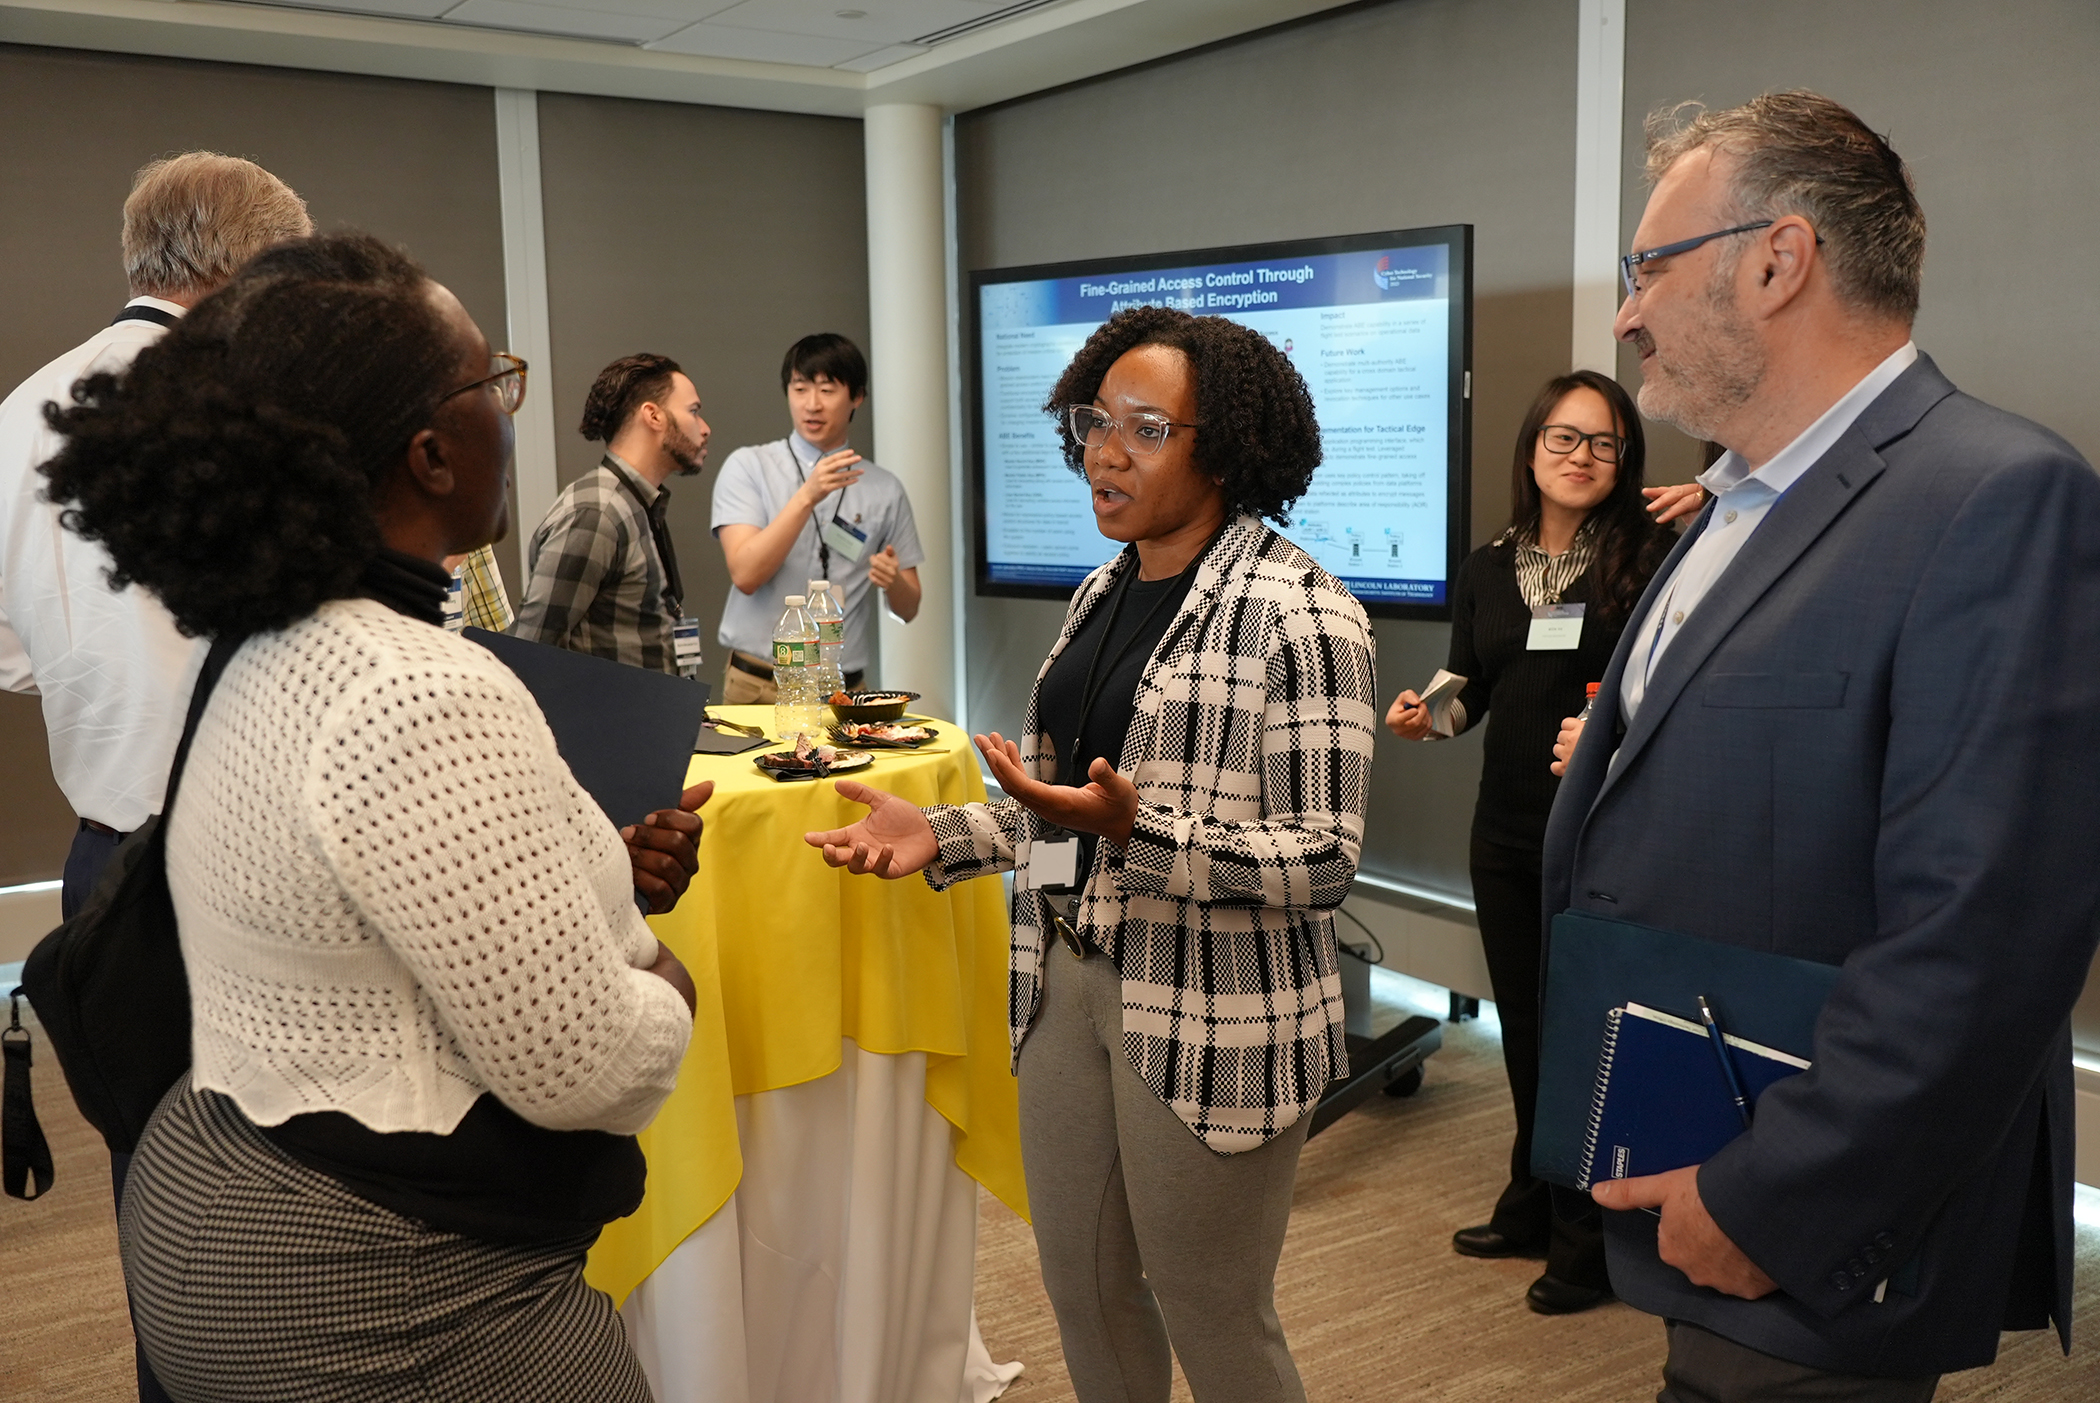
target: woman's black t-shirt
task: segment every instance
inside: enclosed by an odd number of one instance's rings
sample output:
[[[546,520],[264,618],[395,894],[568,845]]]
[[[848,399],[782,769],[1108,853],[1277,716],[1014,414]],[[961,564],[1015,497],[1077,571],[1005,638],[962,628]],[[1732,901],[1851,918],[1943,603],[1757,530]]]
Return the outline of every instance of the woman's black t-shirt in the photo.
[[[1103,757],[1117,765],[1134,712],[1136,693],[1149,663],[1185,599],[1196,573],[1190,568],[1170,578],[1147,582],[1132,577],[1099,599],[1043,679],[1038,700],[1038,719],[1057,751],[1056,783],[1084,787],[1094,758]],[[1081,834],[1078,871],[1082,887],[1091,868],[1096,839]],[[1089,666],[1093,666],[1095,698],[1075,743],[1074,730],[1080,723]],[[1119,609],[1115,607],[1116,590],[1126,591]]]

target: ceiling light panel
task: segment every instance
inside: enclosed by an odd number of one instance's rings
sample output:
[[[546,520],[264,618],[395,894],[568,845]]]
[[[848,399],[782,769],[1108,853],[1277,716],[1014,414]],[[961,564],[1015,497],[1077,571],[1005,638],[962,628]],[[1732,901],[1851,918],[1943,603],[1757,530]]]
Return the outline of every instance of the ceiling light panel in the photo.
[[[645,46],[653,51],[765,62],[799,64],[824,67],[852,67],[854,61],[883,50],[877,41],[837,38],[739,27],[711,22],[694,24]]]
[[[534,0],[466,0],[443,13],[446,23],[612,41],[640,45],[672,34],[689,25],[692,5],[673,0],[618,0],[617,7],[588,0],[571,0],[557,4],[538,3]],[[683,10],[686,14],[660,12]]]
[[[327,0],[326,4],[318,0],[236,0],[240,3],[264,3],[289,7],[401,18],[435,19],[456,4],[459,0]]]
[[[1010,0],[746,0],[710,17],[716,23],[744,28],[866,41],[872,46],[909,43],[925,35],[961,27],[973,27],[1006,12],[1037,8],[1040,2],[1015,4]]]

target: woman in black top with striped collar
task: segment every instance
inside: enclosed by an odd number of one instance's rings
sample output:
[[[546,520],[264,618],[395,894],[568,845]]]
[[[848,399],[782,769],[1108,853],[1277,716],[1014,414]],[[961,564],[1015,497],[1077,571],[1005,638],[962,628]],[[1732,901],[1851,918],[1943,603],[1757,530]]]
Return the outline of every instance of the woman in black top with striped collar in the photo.
[[[1449,670],[1468,679],[1453,708],[1452,731],[1487,723],[1471,848],[1471,869],[1478,919],[1502,1027],[1504,1052],[1518,1123],[1509,1182],[1489,1222],[1454,1234],[1455,1250],[1473,1256],[1544,1256],[1547,1268],[1526,1294],[1531,1308],[1550,1315],[1585,1309],[1609,1298],[1598,1210],[1586,1194],[1547,1186],[1528,1171],[1537,1081],[1543,836],[1558,781],[1549,768],[1560,722],[1583,709],[1587,685],[1601,679],[1629,615],[1676,538],[1649,511],[1668,518],[1696,504],[1697,489],[1657,489],[1655,504],[1643,509],[1643,434],[1633,405],[1620,385],[1598,372],[1580,371],[1548,381],[1535,400],[1516,441],[1510,527],[1463,562],[1455,591]],[[1411,690],[1395,700],[1386,724],[1404,738],[1433,739],[1429,710]]]

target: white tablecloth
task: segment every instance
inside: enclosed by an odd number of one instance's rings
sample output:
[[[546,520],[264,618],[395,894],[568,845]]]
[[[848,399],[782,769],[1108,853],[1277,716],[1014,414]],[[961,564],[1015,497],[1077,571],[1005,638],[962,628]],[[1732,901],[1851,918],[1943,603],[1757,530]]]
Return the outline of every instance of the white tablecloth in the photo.
[[[818,1080],[735,1100],[744,1171],[736,1194],[631,1294],[622,1309],[633,1343],[660,1403],[989,1403],[1021,1370],[1020,1364],[994,1365],[977,1332],[972,1302],[979,1186],[954,1165],[948,1123],[925,1102],[925,1054],[882,1055],[863,1052],[847,1038],[839,1070]]]

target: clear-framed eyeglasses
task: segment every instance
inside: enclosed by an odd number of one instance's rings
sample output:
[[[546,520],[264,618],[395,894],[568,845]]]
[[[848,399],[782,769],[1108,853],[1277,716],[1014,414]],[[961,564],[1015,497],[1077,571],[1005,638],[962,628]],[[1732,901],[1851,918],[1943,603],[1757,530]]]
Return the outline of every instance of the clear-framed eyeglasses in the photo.
[[[1152,457],[1162,449],[1174,428],[1195,429],[1200,425],[1178,423],[1152,411],[1135,411],[1118,420],[1097,406],[1073,405],[1067,411],[1068,426],[1074,441],[1088,448],[1098,448],[1105,444],[1111,432],[1119,432],[1127,451],[1136,456]]]
[[[1613,464],[1619,462],[1625,441],[1617,435],[1603,432],[1584,433],[1570,425],[1548,424],[1540,429],[1540,438],[1547,450],[1558,455],[1570,455],[1579,445],[1588,442],[1592,456],[1596,461]]]
[[[524,398],[528,368],[527,361],[508,353],[498,352],[491,356],[491,373],[483,378],[457,388],[440,398],[439,404],[477,388],[488,387],[496,398],[498,406],[505,415],[515,416]]]

